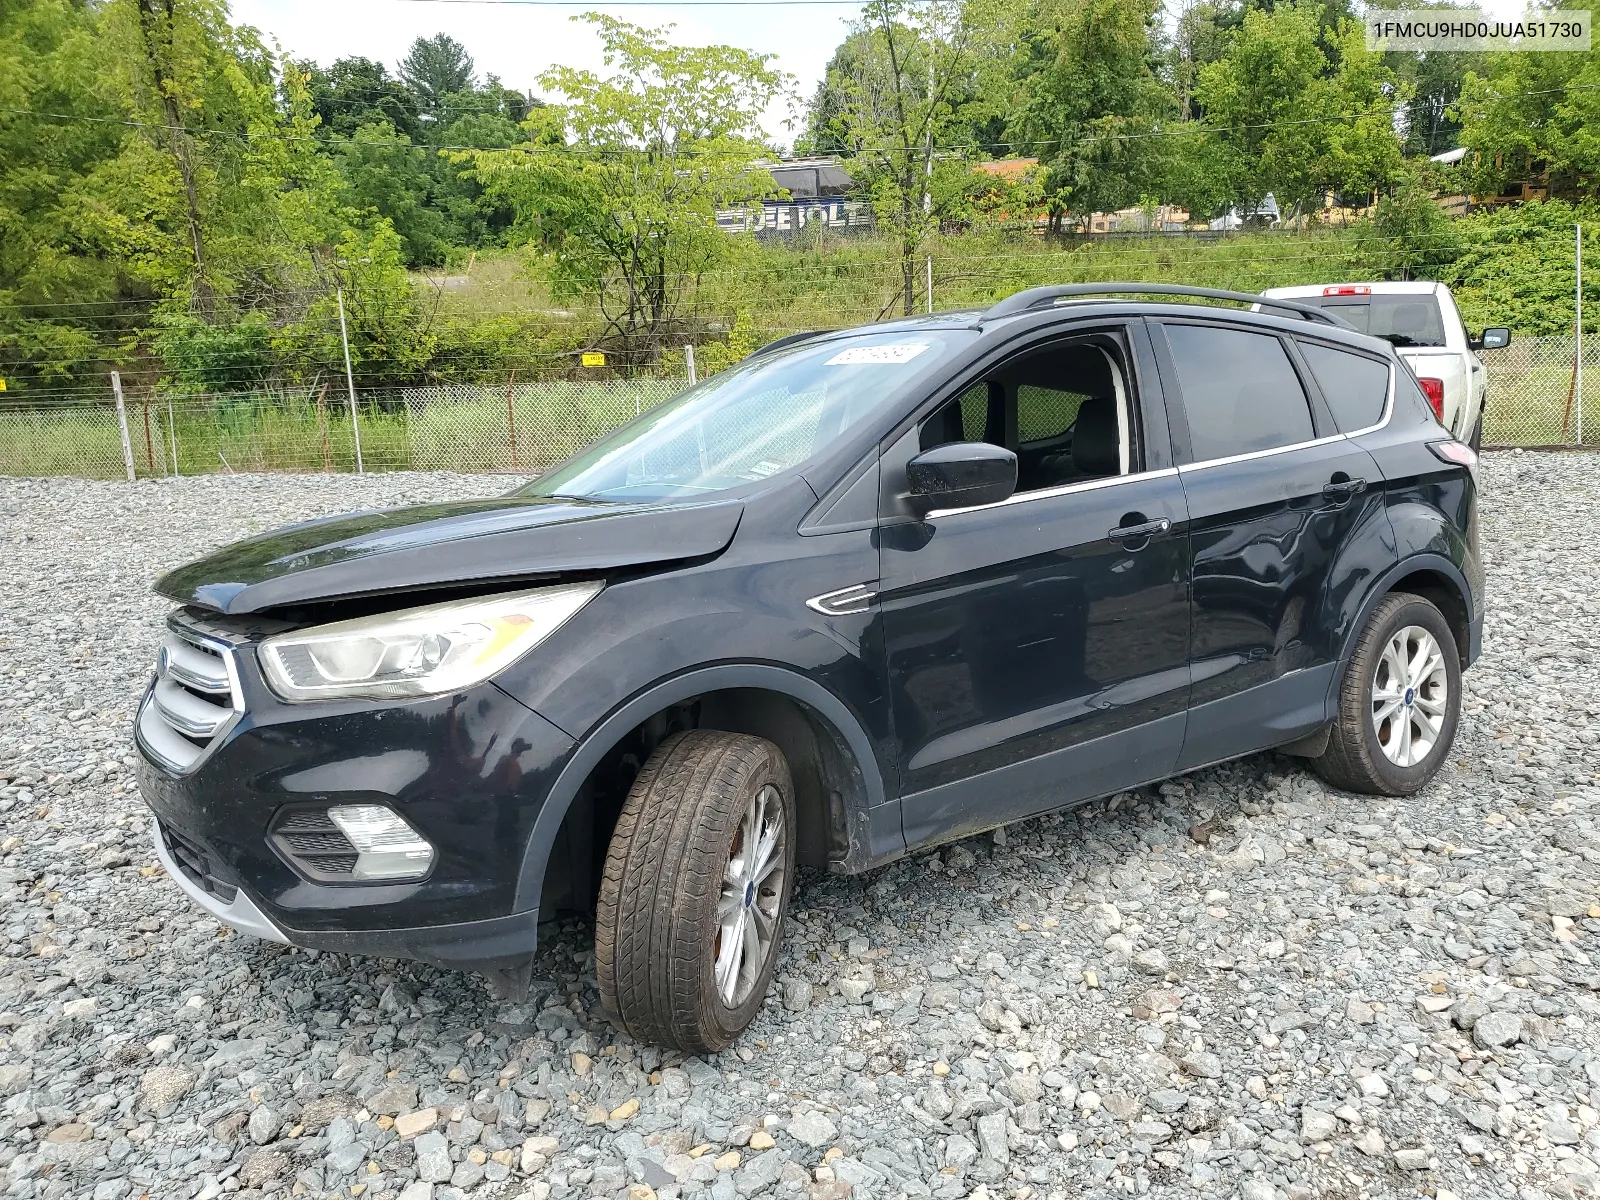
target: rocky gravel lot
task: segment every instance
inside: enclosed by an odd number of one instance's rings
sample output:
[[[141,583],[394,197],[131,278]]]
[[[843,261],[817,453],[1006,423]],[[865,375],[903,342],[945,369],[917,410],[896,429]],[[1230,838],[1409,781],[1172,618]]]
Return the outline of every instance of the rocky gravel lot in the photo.
[[[1600,823],[1600,457],[1491,455],[1482,472],[1492,601],[1486,658],[1468,675],[1466,711],[1453,762],[1421,796],[1398,803],[1331,792],[1289,758],[1262,756],[957,844],[857,879],[812,878],[798,892],[777,993],[736,1049],[707,1062],[667,1055],[616,1036],[601,1016],[583,926],[551,929],[528,1004],[495,1003],[474,979],[411,964],[297,952],[233,935],[192,907],[152,862],[147,818],[132,785],[129,726],[167,607],[146,590],[158,571],[238,536],[304,516],[362,506],[495,493],[506,480],[436,476],[200,478],[163,483],[0,480],[0,1194],[23,1197],[361,1196],[374,1200],[474,1197],[892,1197],[1243,1196],[1245,1200],[1383,1196],[1544,1197],[1600,1192]]]

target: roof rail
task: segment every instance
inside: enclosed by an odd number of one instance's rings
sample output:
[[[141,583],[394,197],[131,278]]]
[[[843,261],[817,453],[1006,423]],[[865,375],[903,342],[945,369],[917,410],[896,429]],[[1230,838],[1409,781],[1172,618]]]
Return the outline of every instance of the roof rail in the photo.
[[[1116,282],[1112,283],[1051,285],[1030,288],[1003,299],[982,313],[979,321],[1002,318],[1053,306],[1060,300],[1103,295],[1164,295],[1226,300],[1282,310],[1305,319],[1349,329],[1354,327],[1342,318],[1314,306],[1255,294],[1183,285]]]
[[[757,358],[775,350],[800,342],[821,336],[835,331],[830,329],[820,329],[795,333],[781,337],[763,345],[748,355],[747,359]]]

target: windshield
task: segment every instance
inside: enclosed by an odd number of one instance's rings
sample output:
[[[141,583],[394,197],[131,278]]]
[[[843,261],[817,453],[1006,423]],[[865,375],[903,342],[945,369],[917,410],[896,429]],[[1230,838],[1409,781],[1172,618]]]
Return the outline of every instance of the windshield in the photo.
[[[1438,303],[1431,295],[1398,295],[1311,297],[1297,301],[1319,307],[1342,318],[1359,331],[1388,340],[1396,346],[1445,346],[1445,335]]]
[[[805,463],[827,449],[946,357],[968,335],[956,330],[929,331],[918,329],[830,339],[777,350],[725,370],[653,409],[522,490],[517,494],[625,501],[690,499],[756,482]]]

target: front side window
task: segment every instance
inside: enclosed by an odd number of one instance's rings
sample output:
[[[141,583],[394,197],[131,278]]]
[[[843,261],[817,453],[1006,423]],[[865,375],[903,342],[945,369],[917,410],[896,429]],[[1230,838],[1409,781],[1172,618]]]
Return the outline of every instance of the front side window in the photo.
[[[1371,427],[1381,420],[1388,396],[1390,370],[1388,365],[1374,359],[1310,342],[1300,341],[1300,350],[1325,399],[1340,430],[1346,433]]]
[[[556,496],[618,501],[662,501],[687,500],[752,484],[806,464],[925,378],[974,334],[959,330],[915,330],[864,334],[780,348],[723,371],[650,411],[517,493],[526,496]]]
[[[1315,435],[1308,400],[1282,342],[1274,335],[1211,326],[1174,324],[1164,327],[1178,376],[1189,431],[1193,458],[1196,462],[1286,446],[1312,440]]]
[[[1129,473],[1133,455],[1132,391],[1120,340],[1105,334],[1033,349],[995,368],[982,380],[934,412],[921,426],[922,449],[954,441],[987,441],[1014,451],[1018,457],[1018,493],[1023,493]]]

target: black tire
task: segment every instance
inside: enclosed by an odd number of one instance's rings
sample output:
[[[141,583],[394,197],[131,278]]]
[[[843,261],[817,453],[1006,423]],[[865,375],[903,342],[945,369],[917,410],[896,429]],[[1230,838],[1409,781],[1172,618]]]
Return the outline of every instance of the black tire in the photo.
[[[1310,764],[1328,782],[1345,790],[1376,795],[1400,796],[1415,793],[1431,779],[1449,754],[1460,718],[1461,668],[1457,642],[1447,621],[1432,603],[1418,595],[1396,592],[1382,599],[1357,638],[1356,649],[1339,688],[1338,711],[1325,752]],[[1400,765],[1386,754],[1374,716],[1374,687],[1384,651],[1392,639],[1410,627],[1420,627],[1433,637],[1441,653],[1447,690],[1440,728],[1425,756],[1413,765]],[[1409,702],[1404,721],[1410,721]],[[1392,720],[1385,727],[1397,728]]]
[[[595,936],[596,978],[602,1001],[610,1017],[635,1040],[700,1054],[725,1049],[751,1023],[761,1006],[781,951],[782,926],[794,880],[795,814],[790,771],[779,748],[761,737],[698,729],[669,737],[646,761],[628,795],[611,840],[600,887]],[[776,900],[776,927],[758,974],[735,1005],[725,1004],[714,973],[721,935],[717,910],[725,875],[748,809],[769,785],[779,796],[783,832],[781,880],[762,896],[767,912]]]
[[[1469,447],[1475,452],[1481,452],[1483,432],[1483,414],[1481,409],[1468,441]]]

